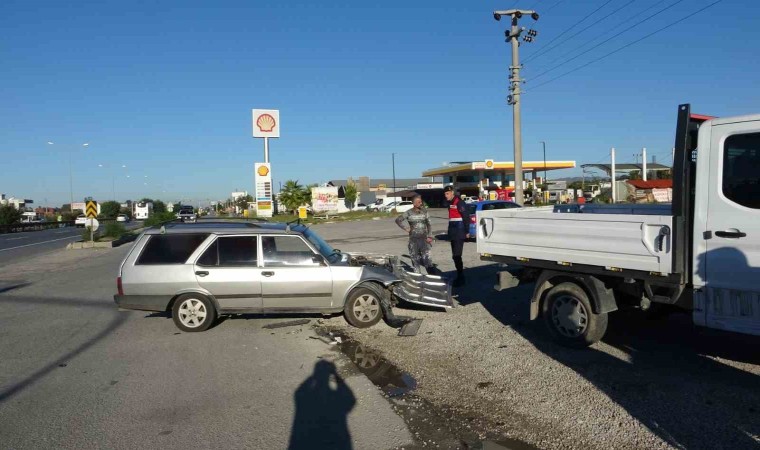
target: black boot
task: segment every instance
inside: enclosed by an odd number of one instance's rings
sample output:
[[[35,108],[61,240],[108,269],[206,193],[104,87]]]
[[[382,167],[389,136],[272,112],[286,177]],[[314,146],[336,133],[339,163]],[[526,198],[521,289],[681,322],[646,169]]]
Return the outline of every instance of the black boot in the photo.
[[[464,285],[465,281],[463,270],[463,262],[461,256],[454,256],[454,261],[457,273],[457,276],[452,285],[458,287]]]

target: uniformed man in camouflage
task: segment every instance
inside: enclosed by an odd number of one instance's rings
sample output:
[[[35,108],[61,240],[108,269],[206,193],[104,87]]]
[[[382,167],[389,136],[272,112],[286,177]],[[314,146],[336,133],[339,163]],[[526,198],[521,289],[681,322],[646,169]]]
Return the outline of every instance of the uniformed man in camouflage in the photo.
[[[424,208],[421,196],[417,195],[413,197],[413,208],[398,216],[396,220],[397,225],[409,233],[408,250],[415,268],[420,272],[420,266],[424,267],[429,274],[437,273],[437,270],[432,262],[430,255],[431,246],[433,239],[431,235],[431,226],[427,210]],[[408,227],[403,223],[407,221]]]

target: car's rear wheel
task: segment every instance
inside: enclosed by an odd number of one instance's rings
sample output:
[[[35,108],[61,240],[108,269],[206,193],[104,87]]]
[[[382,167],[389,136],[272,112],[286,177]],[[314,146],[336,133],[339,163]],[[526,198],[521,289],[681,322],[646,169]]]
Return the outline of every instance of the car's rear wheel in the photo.
[[[204,296],[196,294],[185,294],[176,299],[172,309],[172,318],[176,326],[181,330],[187,332],[200,332],[208,329],[216,318],[216,311],[211,301]]]
[[[355,289],[350,293],[344,309],[344,314],[347,321],[352,325],[358,328],[365,328],[370,327],[375,324],[382,318],[381,301],[381,294],[374,289],[364,287],[360,287]]]
[[[580,348],[588,346],[600,340],[606,332],[608,321],[607,313],[600,314],[594,313],[587,294],[581,287],[572,282],[566,282],[557,285],[549,291],[543,305],[543,318],[549,331],[557,342],[568,347]]]

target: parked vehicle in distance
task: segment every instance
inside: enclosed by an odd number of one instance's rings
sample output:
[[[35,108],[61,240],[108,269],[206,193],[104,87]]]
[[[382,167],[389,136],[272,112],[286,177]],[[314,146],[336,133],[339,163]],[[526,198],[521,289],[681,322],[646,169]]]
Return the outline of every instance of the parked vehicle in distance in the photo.
[[[521,208],[518,204],[510,201],[500,200],[486,200],[467,204],[468,213],[470,214],[470,219],[469,232],[471,239],[476,240],[477,232],[477,213],[480,211],[485,211],[516,208]]]
[[[177,219],[179,219],[184,222],[197,222],[197,216],[192,206],[181,206],[178,213],[176,215]]]
[[[584,347],[602,339],[610,322],[607,315],[620,309],[641,309],[677,307],[691,312],[694,325],[760,336],[760,280],[757,275],[760,262],[760,130],[760,114],[723,118],[691,114],[689,105],[679,105],[674,149],[673,202],[657,204],[568,205],[511,211],[484,211],[478,219],[478,252],[482,259],[506,265],[506,270],[498,273],[497,291],[512,288],[522,283],[534,283],[530,307],[530,320],[541,317],[553,338],[564,346]]]
[[[21,223],[41,223],[45,221],[43,217],[40,217],[37,213],[33,212],[23,212],[22,215],[21,219]]]
[[[153,311],[171,311],[174,322],[179,329],[188,332],[203,331],[209,328],[219,315],[249,313],[343,313],[350,324],[362,328],[372,326],[382,318],[381,300],[388,289],[402,280],[384,268],[370,263],[365,264],[333,248],[313,231],[302,225],[292,226],[274,223],[183,223],[173,222],[146,230],[136,241],[119,268],[117,283],[118,291],[113,300],[120,308]]]
[[[413,208],[413,202],[411,201],[401,201],[394,205],[394,210],[395,208],[396,213],[403,213]]]
[[[398,202],[394,201],[381,206],[379,210],[383,212],[389,212],[393,210]]]
[[[382,211],[386,207],[392,203],[395,203],[402,200],[398,197],[386,197],[384,198],[378,199],[372,204],[368,206],[368,211]]]
[[[479,201],[479,198],[476,196],[468,196],[464,198],[465,203],[471,204],[469,203],[475,203]]]
[[[153,204],[150,202],[139,202],[134,204],[134,212],[133,217],[137,220],[143,220],[147,219],[152,214],[153,208]]]
[[[117,214],[116,221],[119,222],[129,222],[130,220],[129,216],[128,216],[125,214],[119,214],[118,216]]]
[[[75,226],[84,228],[86,225],[87,221],[87,217],[83,214],[80,215],[75,218]]]
[[[352,211],[360,211],[365,210],[367,209],[367,205],[363,203],[358,203],[353,209],[352,207]]]

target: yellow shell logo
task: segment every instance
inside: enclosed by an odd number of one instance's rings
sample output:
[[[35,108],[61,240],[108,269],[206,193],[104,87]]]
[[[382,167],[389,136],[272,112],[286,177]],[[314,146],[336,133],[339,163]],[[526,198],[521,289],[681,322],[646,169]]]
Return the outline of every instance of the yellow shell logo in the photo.
[[[487,160],[489,161],[486,161],[486,168],[491,169],[493,168],[494,164],[495,163],[491,160]]]
[[[276,124],[274,117],[269,114],[263,114],[259,116],[256,122],[257,127],[259,128],[261,132],[272,132]]]
[[[263,177],[268,175],[269,173],[269,168],[266,166],[260,166],[258,169],[258,175]]]

